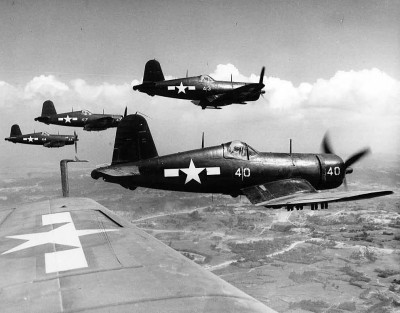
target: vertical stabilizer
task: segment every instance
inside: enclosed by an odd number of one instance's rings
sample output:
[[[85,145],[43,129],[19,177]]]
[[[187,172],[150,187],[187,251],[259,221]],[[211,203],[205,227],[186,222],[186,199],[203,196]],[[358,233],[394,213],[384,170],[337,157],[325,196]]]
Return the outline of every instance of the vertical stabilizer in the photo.
[[[53,102],[49,100],[47,100],[43,103],[42,112],[41,116],[47,116],[56,115],[57,113],[54,106]]]
[[[14,137],[21,136],[22,134],[22,133],[18,124],[13,124],[11,128],[10,137]]]
[[[132,115],[128,115],[121,120],[117,128],[112,161],[112,165],[122,163],[133,162],[158,156],[158,155],[152,136],[146,120],[143,116],[136,114]]]
[[[143,79],[143,83],[152,82],[164,81],[165,80],[160,64],[157,60],[153,59],[155,60],[151,60],[146,63],[145,68]]]

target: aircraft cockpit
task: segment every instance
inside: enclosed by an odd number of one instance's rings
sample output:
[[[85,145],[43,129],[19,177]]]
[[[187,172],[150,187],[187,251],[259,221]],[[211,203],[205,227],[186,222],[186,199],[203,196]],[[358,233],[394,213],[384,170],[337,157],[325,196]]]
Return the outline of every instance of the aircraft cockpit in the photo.
[[[205,75],[201,75],[200,78],[200,82],[209,83],[213,82],[215,80],[210,77],[211,76]]]
[[[91,115],[93,114],[89,111],[87,110],[83,110],[80,112],[84,115]]]
[[[234,141],[227,143],[223,144],[223,148],[224,158],[240,159],[244,160],[248,160],[258,155],[258,153],[255,149],[243,142],[239,141]]]
[[[44,136],[49,136],[49,133],[47,132],[41,132],[41,135]]]

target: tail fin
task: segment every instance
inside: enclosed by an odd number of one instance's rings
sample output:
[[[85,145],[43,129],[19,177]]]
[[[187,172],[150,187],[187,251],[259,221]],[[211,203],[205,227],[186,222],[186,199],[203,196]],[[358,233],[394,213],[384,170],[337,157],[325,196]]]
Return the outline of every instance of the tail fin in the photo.
[[[149,82],[153,82],[164,81],[165,79],[159,62],[158,61],[154,59],[155,60],[150,60],[146,63],[145,68],[143,80],[143,83]]]
[[[56,115],[57,113],[54,106],[53,102],[49,100],[47,100],[43,103],[42,112],[41,116],[45,116]]]
[[[112,161],[112,165],[129,162],[133,162],[158,156],[158,155],[152,136],[146,120],[143,116],[136,114],[132,115],[128,115],[121,120],[117,128]]]
[[[22,134],[22,133],[18,124],[13,124],[11,128],[10,137],[14,137],[21,136]]]

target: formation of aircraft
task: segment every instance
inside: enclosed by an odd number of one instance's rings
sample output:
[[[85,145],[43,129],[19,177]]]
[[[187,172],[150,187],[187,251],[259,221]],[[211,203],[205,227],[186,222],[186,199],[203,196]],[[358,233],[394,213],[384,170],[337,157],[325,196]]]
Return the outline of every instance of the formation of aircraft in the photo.
[[[87,110],[75,111],[63,113],[57,113],[53,101],[48,100],[43,103],[41,116],[35,118],[34,120],[40,122],[47,124],[51,124],[64,126],[81,127],[87,131],[99,131],[114,127],[116,127],[122,118],[122,115],[104,114],[94,114]],[[128,114],[127,113],[127,108],[126,107],[124,115]]]
[[[0,271],[0,305],[2,312],[119,312],[123,311],[162,312],[276,312],[268,307],[209,272],[93,200],[81,198],[60,198],[22,205],[8,209],[0,209],[0,267],[8,270]],[[234,141],[211,147],[204,147],[204,138],[200,149],[163,156],[159,156],[146,120],[142,115],[120,115],[92,114],[86,110],[57,114],[52,101],[43,102],[42,115],[34,120],[48,124],[81,127],[89,131],[117,127],[115,142],[111,165],[92,170],[91,177],[118,184],[129,189],[144,187],[169,190],[228,194],[232,196],[245,195],[254,205],[270,208],[302,209],[309,204],[312,210],[327,209],[329,202],[349,201],[388,195],[393,191],[330,191],[346,183],[346,175],[352,173],[352,165],[368,154],[369,149],[360,150],[345,161],[334,153],[327,135],[323,140],[321,154],[279,153],[259,152],[244,142]],[[206,75],[165,81],[159,64],[155,59],[146,63],[143,83],[132,88],[153,96],[157,95],[191,100],[204,109],[257,100],[263,93],[264,67],[258,83],[219,82]],[[74,144],[76,151],[77,136],[52,135],[42,132],[23,135],[15,123],[7,140],[15,143],[40,144],[50,148]],[[62,168],[63,194],[68,196],[67,177]],[[62,160],[65,169],[67,162],[85,161]]]
[[[260,95],[265,94],[263,80],[265,68],[262,68],[259,82],[255,83],[233,82],[231,77],[231,81],[217,81],[207,75],[203,75],[192,77],[181,78],[170,80],[165,80],[160,64],[157,60],[150,60],[146,63],[142,84],[133,86],[133,90],[137,90],[152,96],[156,95],[167,97],[192,100],[194,104],[199,106],[203,109],[210,108],[220,109],[220,107],[236,103],[241,104],[246,104],[246,101],[255,101],[259,99]]]
[[[117,129],[111,165],[92,170],[91,176],[95,179],[101,178],[107,182],[115,183],[132,190],[139,187],[191,192],[220,193],[234,196],[245,195],[254,205],[272,208],[303,209],[303,206],[310,205],[312,210],[328,208],[328,202],[340,202],[380,196],[391,194],[391,191],[347,191],[333,192],[329,190],[339,187],[345,181],[346,175],[353,172],[351,166],[367,154],[370,149],[364,149],[356,153],[345,161],[333,153],[328,137],[323,140],[324,153],[319,154],[289,153],[269,153],[259,152],[244,142],[232,141],[221,145],[167,155],[159,156],[146,120],[143,116],[136,114],[126,116],[120,123]]]
[[[41,145],[48,148],[55,148],[62,147],[66,145],[71,145],[75,144],[75,151],[77,151],[77,145],[78,137],[75,131],[73,135],[68,135],[50,134],[46,132],[36,132],[23,135],[20,129],[19,125],[15,124],[11,126],[10,137],[5,138],[6,141],[9,141],[14,143],[18,143],[34,145]]]

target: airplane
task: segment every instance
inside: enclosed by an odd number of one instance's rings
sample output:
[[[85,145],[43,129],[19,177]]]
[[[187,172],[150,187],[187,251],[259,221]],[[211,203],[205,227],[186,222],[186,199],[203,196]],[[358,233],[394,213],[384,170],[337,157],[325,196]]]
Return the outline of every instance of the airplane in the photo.
[[[47,100],[43,103],[41,116],[35,118],[34,120],[40,122],[47,124],[52,124],[64,126],[81,127],[87,131],[99,131],[104,130],[108,128],[116,127],[122,118],[122,115],[102,114],[94,114],[87,110],[75,111],[65,113],[61,113],[57,114],[53,101]],[[127,113],[127,108],[126,107],[124,115],[128,114]]]
[[[147,233],[93,200],[86,198],[72,198],[64,197],[19,205],[8,208],[0,208],[0,269],[0,302],[1,312],[168,312],[195,312],[214,313],[218,312],[277,313],[272,309],[208,271]],[[65,164],[75,160],[62,160],[60,164]]]
[[[203,109],[210,108],[221,109],[220,107],[236,103],[241,104],[246,104],[246,101],[255,101],[259,99],[260,95],[265,93],[264,88],[263,79],[265,68],[262,68],[259,82],[255,83],[233,82],[231,76],[231,81],[217,81],[207,75],[203,75],[192,77],[181,78],[170,80],[165,80],[160,64],[157,60],[150,60],[146,63],[142,84],[133,86],[133,90],[137,90],[152,96],[156,95],[161,96],[182,99],[194,100],[191,102],[199,106]]]
[[[345,161],[333,153],[328,136],[324,137],[322,145],[324,152],[320,154],[302,153],[269,153],[259,152],[246,143],[239,141],[233,141],[216,146],[172,154],[164,156],[159,156],[146,120],[142,115],[129,115],[122,119],[117,129],[111,165],[95,168],[90,175],[94,179],[102,178],[106,182],[115,183],[132,190],[138,187],[191,192],[228,194],[234,197],[245,195],[253,205],[269,208],[286,208],[289,212],[294,209],[301,210],[308,204],[312,210],[317,210],[319,204],[321,209],[327,209],[329,202],[349,201],[388,195],[393,191],[334,191],[329,190],[346,184],[346,175],[353,172],[351,166],[369,153],[369,149],[364,149],[356,153]]]
[[[46,132],[36,132],[28,134],[23,135],[18,124],[14,124],[11,128],[10,137],[5,138],[6,141],[9,141],[14,143],[18,143],[34,145],[42,145],[48,148],[57,148],[62,147],[66,145],[70,145],[75,144],[75,150],[77,153],[77,145],[78,137],[75,131],[73,135],[68,135],[50,134]]]

